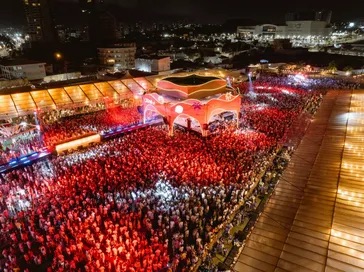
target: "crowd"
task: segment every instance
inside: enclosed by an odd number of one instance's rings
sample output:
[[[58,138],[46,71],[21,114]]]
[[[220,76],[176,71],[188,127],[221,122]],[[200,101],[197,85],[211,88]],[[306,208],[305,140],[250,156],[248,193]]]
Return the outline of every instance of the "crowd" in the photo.
[[[141,122],[141,116],[135,107],[131,108],[126,108],[116,107],[110,109],[98,112],[94,112],[89,114],[72,116],[61,118],[54,122],[49,123],[48,119],[44,118],[42,124],[44,143],[45,146],[52,146],[62,141],[84,135],[90,133],[100,133],[100,132],[114,129],[118,127],[122,127]]]
[[[318,95],[314,92],[298,93],[301,98],[288,94],[283,100],[284,106],[272,99],[267,100],[263,115],[259,112],[253,98],[246,99],[242,107],[242,116],[239,130],[229,121],[218,121],[214,126],[210,137],[203,138],[193,132],[177,130],[173,137],[168,136],[164,125],[149,127],[74,153],[50,159],[7,173],[3,178],[0,189],[0,237],[1,241],[0,270],[9,271],[16,269],[23,271],[123,271],[131,272],[185,271],[196,262],[231,213],[244,198],[261,173],[269,166],[271,157],[278,150],[280,140],[306,104]],[[123,116],[124,112],[115,115],[116,120],[109,116],[106,122],[102,114],[67,120],[55,126],[53,131],[51,126],[45,128],[45,135],[65,135],[58,138],[75,136],[84,125],[97,130],[124,122],[131,123],[135,118]],[[274,96],[268,88],[260,91],[260,96]],[[52,143],[54,138],[48,137],[48,143]]]
[[[42,149],[43,145],[40,139],[40,134],[38,130],[34,129],[32,130],[8,137],[1,137],[0,139],[1,143],[0,148],[0,165],[8,163],[10,161],[20,157]]]
[[[324,77],[326,76],[313,77],[305,76],[301,74],[296,75],[280,76],[263,76],[258,78],[254,83],[257,84],[265,83],[269,85],[290,86],[302,88],[307,90],[312,89],[318,90],[339,89],[356,89],[360,87],[360,83],[336,77]]]
[[[58,143],[82,136],[92,133],[100,133],[104,131],[112,130],[119,127],[129,126],[141,122],[141,115],[137,110],[137,108],[126,108],[116,107],[106,110],[71,116],[67,116],[67,111],[60,111],[58,115],[54,114],[48,114],[40,115],[40,121],[42,133],[35,129],[29,132],[16,135],[11,138],[12,142],[7,145],[4,144],[5,140],[0,151],[0,164],[5,164],[11,160],[40,150],[46,147],[51,148]],[[27,122],[35,122],[33,119]],[[62,116],[66,114],[63,118]]]
[[[11,197],[19,193],[4,191],[7,203],[3,203],[3,208],[8,207],[9,214],[17,214],[17,224],[21,224],[20,229],[7,222],[1,233],[13,232],[12,243],[18,244],[30,242],[25,254],[32,258],[22,266],[40,269],[34,259],[41,264],[52,259],[52,271],[58,271],[64,264],[69,270],[72,260],[79,268],[84,265],[98,269],[99,265],[110,271],[127,271],[123,267],[133,268],[137,270],[141,268],[157,271],[178,255],[179,263],[174,262],[173,266],[180,271],[192,263],[210,238],[210,233],[224,221],[233,207],[242,197],[248,184],[251,184],[256,172],[263,169],[266,163],[265,159],[274,142],[261,133],[247,133],[237,134],[229,129],[217,136],[207,140],[201,138],[193,133],[179,133],[173,138],[169,138],[163,129],[157,127],[143,130],[92,148],[84,153],[78,153],[50,161],[55,172],[52,177],[44,174],[47,170],[31,169],[40,165],[30,166],[28,171],[19,170],[8,174],[6,179],[15,191],[20,187],[25,191],[21,203],[37,203],[34,209],[23,212],[18,197]],[[63,257],[68,247],[86,255],[72,258],[66,265]],[[96,254],[98,243],[103,254],[115,256],[116,261],[113,267],[104,267],[110,264],[109,259]],[[43,256],[36,249],[45,246],[49,255]],[[65,245],[58,252],[56,248],[59,244]],[[88,258],[83,250],[91,253]],[[261,156],[253,156],[252,150]],[[4,221],[14,217],[4,217]],[[10,249],[4,255],[11,254]],[[14,252],[20,253],[17,247]],[[26,241],[22,238],[26,233]],[[157,251],[161,254],[151,254]]]
[[[141,116],[135,107],[129,108],[124,108],[118,107],[100,111],[101,105],[88,106],[80,111],[69,109],[48,112],[40,116],[40,121],[42,125],[42,138],[35,133],[28,133],[26,137],[17,138],[12,145],[0,149],[0,164],[4,164],[15,158],[32,153],[46,147],[51,147],[58,143],[74,138],[88,134],[93,133],[107,132],[121,126],[126,126],[141,122]],[[344,79],[323,77],[317,78],[297,78],[294,76],[270,76],[266,75],[258,78],[254,83],[254,93],[264,95],[258,95],[253,103],[263,105],[269,104],[278,109],[286,109],[292,107],[306,100],[307,90],[346,89],[358,88],[360,84],[342,80]],[[249,87],[249,83],[243,83],[236,87],[247,94]],[[27,123],[35,123],[34,116],[29,116]],[[283,87],[290,95],[280,92]],[[292,100],[298,100],[293,104]],[[264,92],[269,88],[268,93]],[[19,122],[24,121],[24,117]]]

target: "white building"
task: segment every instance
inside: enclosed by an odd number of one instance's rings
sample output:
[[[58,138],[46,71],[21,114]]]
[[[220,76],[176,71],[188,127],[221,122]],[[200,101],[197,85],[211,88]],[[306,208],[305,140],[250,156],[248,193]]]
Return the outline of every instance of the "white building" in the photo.
[[[0,66],[2,77],[9,79],[21,79],[36,80],[43,79],[46,75],[46,71],[45,67],[46,63],[27,60],[9,60],[11,61],[6,61],[0,64]]]
[[[253,37],[255,33],[255,27],[257,26],[238,26],[237,29],[237,36],[241,38],[247,39],[248,40],[253,39]]]
[[[214,55],[216,56],[205,56],[203,59],[205,63],[217,64],[221,64],[222,62],[222,58],[218,55]]]
[[[135,65],[136,69],[141,71],[148,72],[161,72],[170,70],[170,67],[171,59],[172,58],[163,56],[161,57],[145,57],[137,58],[135,61]]]
[[[98,48],[98,55],[100,64],[103,65],[120,69],[131,69],[135,68],[135,59],[136,47],[135,43],[130,43],[128,44],[124,44],[116,45],[112,47],[102,48]]]
[[[327,22],[323,21],[307,20],[300,21],[286,21],[286,25],[278,25],[266,24],[254,26],[238,26],[237,31],[237,35],[242,38],[249,40],[272,41],[275,39],[282,39],[289,38],[294,45],[303,46],[313,44],[321,44],[325,43],[325,40],[329,39],[332,32],[332,28],[328,26]]]
[[[255,39],[258,40],[273,40],[276,36],[277,35],[284,35],[285,30],[285,26],[279,26],[271,24],[261,24],[263,25],[249,26],[238,26],[237,31],[237,35],[241,38],[243,38],[249,40]]]
[[[310,36],[327,37],[331,34],[332,30],[332,28],[327,26],[327,23],[324,21],[286,21],[286,25],[284,31],[284,35],[287,37],[305,37]]]

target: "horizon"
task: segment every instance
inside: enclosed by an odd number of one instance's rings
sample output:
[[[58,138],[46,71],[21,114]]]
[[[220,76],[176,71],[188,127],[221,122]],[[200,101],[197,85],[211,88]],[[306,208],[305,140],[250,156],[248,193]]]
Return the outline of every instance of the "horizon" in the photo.
[[[307,11],[328,10],[332,10],[332,21],[356,20],[362,17],[360,7],[361,5],[358,0],[350,0],[343,6],[325,0],[320,2],[309,0],[299,4],[289,5],[283,0],[278,0],[274,2],[263,0],[258,5],[250,2],[242,4],[237,0],[226,0],[224,6],[219,5],[218,3],[205,0],[201,0],[197,2],[178,0],[171,1],[163,0],[131,0],[127,1],[117,0],[105,0],[105,5],[111,7],[115,14],[119,15],[121,22],[130,23],[139,22],[150,23],[154,22],[161,23],[170,23],[182,20],[190,23],[213,24],[221,24],[230,19],[251,19],[268,23],[284,22],[286,12]],[[53,18],[56,24],[82,25],[82,13],[78,0],[54,0],[55,5]],[[19,27],[26,26],[24,11],[22,0],[14,0],[3,3],[0,12],[0,25],[8,27]]]

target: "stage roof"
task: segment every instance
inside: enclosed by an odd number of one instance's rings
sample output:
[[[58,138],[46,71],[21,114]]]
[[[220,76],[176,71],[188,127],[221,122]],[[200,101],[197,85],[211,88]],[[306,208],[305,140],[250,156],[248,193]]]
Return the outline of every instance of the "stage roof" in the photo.
[[[48,88],[30,90],[26,90],[22,87],[17,88],[13,91],[0,94],[0,119],[5,119],[33,113],[36,110],[46,111],[58,108],[66,108],[97,103],[104,100],[104,98],[123,99],[140,95],[146,92],[157,90],[157,83],[168,76],[164,75],[154,75],[152,76],[131,78],[118,80],[77,85],[53,88]],[[233,73],[233,71],[218,69],[202,70],[194,71],[193,73],[200,76],[217,77],[223,78]],[[184,72],[173,74],[173,77],[178,76],[188,76],[193,72]]]
[[[107,97],[115,99],[133,97],[133,95],[142,93],[153,86],[151,83],[144,78],[138,78],[138,82],[133,79],[117,80],[106,82],[102,82],[70,86],[50,89],[38,90],[33,91],[0,95],[0,119],[6,119],[32,113],[37,109],[47,111],[52,109],[77,106],[78,105],[86,105],[103,101],[103,99]],[[145,90],[142,86],[145,86]]]
[[[157,92],[163,94],[181,99],[187,99],[194,98],[199,99],[216,94],[223,93],[227,91],[226,86],[226,80],[222,78],[210,76],[203,76],[195,74],[186,75],[178,76],[171,76],[160,80],[157,84],[158,89]]]
[[[201,76],[194,74],[191,75],[181,77],[179,76],[172,76],[164,79],[164,80],[169,81],[177,85],[186,86],[192,86],[205,84],[213,80],[218,79],[220,78],[208,76]]]

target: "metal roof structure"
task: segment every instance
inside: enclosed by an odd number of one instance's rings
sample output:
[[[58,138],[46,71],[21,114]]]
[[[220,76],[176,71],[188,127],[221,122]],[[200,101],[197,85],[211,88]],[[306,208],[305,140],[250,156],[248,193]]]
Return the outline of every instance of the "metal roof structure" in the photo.
[[[254,226],[234,267],[236,272],[265,271],[269,272],[298,271],[353,272],[364,271],[364,162],[363,158],[364,152],[364,92],[359,90],[351,91],[331,91],[326,95],[322,104],[301,143],[293,155],[276,188]]]
[[[39,110],[46,111],[59,108],[79,106],[102,102],[106,97],[115,99],[133,97],[134,94],[142,93],[149,89],[145,89],[137,82],[142,82],[146,79],[134,79],[117,80],[105,82],[101,82],[48,89],[2,95],[0,93],[0,119],[5,119],[33,113],[34,111]],[[149,84],[145,83],[146,88],[151,88]]]
[[[166,77],[166,75],[155,75],[157,76],[137,77],[110,81],[98,82],[69,86],[64,86],[53,88],[38,89],[30,91],[26,90],[12,92],[4,94],[0,94],[0,119],[7,119],[15,117],[34,113],[35,110],[47,111],[59,108],[75,107],[103,102],[105,98],[117,100],[141,95],[148,91],[157,89],[157,82]],[[225,77],[235,71],[231,71],[220,69],[204,70],[192,72],[199,75]],[[178,75],[186,75],[191,74],[191,72],[183,72]]]

